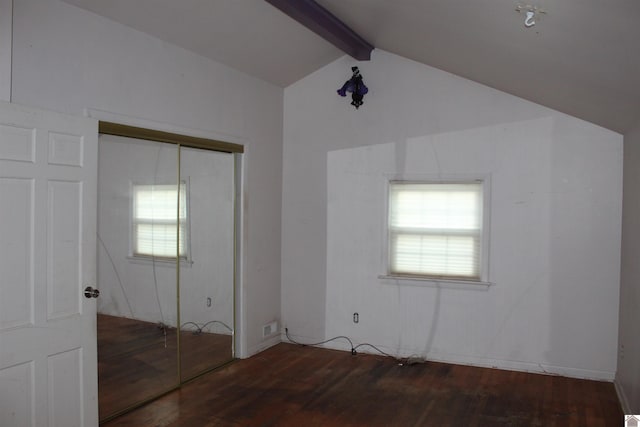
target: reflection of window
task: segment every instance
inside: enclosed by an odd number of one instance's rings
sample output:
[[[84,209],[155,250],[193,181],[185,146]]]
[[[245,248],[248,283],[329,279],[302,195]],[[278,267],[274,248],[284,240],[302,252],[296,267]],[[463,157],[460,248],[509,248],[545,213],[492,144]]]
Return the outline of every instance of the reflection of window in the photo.
[[[389,185],[389,210],[388,225],[389,257],[388,274],[424,278],[458,279],[478,281],[482,280],[483,218],[483,182],[447,183],[422,183],[402,181],[392,181]]]
[[[175,258],[177,250],[178,223],[179,221],[179,256],[186,258],[187,221],[186,184],[180,183],[179,220],[177,222],[178,212],[178,196],[177,185],[133,185],[132,247],[134,256],[154,256],[168,258]]]

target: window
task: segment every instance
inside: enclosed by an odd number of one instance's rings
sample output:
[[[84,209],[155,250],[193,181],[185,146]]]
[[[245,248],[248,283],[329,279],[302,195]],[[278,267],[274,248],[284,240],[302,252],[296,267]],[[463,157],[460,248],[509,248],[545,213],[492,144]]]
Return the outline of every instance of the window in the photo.
[[[389,245],[388,272],[389,276],[404,276],[421,278],[483,281],[484,245],[483,238],[483,181],[438,183],[399,181],[391,181],[389,185],[388,240]]]
[[[132,243],[132,251],[134,256],[150,256],[176,259],[178,229],[176,217],[178,216],[178,186],[174,184],[164,185],[142,185],[134,184],[132,188],[133,198]],[[180,210],[179,217],[179,253],[181,258],[186,258],[187,220],[186,184],[181,182],[180,186],[179,205]]]

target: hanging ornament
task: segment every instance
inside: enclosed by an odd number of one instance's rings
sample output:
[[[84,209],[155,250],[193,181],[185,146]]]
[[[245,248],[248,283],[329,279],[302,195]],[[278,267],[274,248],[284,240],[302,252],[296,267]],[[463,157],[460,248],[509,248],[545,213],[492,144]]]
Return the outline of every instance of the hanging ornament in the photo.
[[[360,74],[358,67],[353,66],[351,69],[353,73],[352,77],[344,83],[344,85],[336,91],[340,96],[345,97],[347,92],[352,92],[352,100],[351,104],[357,109],[363,104],[363,98],[366,93],[368,93],[368,88],[363,82],[363,78]]]

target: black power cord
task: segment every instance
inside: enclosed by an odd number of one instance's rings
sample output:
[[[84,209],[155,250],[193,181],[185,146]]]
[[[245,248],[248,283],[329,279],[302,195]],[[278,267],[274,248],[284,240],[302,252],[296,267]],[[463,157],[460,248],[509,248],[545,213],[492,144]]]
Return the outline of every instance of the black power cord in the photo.
[[[352,340],[346,336],[337,336],[324,341],[313,343],[302,343],[292,339],[289,335],[288,328],[285,328],[285,335],[289,342],[302,346],[317,346],[339,339],[344,339],[348,341],[351,346],[351,354],[355,356],[357,354],[357,349],[364,346],[367,346],[372,348],[384,356],[394,359],[400,366],[408,366],[427,362],[425,358],[420,356],[414,355],[404,358],[399,358],[385,352],[372,344],[366,343],[361,343],[354,347]]]
[[[213,320],[200,325],[191,321],[186,322],[181,325],[181,329],[186,325],[190,324],[195,326],[196,329],[193,332],[194,336],[202,333],[204,329],[205,328],[210,324],[220,324],[231,332],[233,332],[232,328],[222,321]]]
[[[286,337],[291,343],[296,344],[302,346],[317,346],[339,339],[344,339],[348,341],[351,346],[351,355],[356,355],[357,354],[352,341],[348,337],[344,336],[337,336],[333,338],[324,341],[313,343],[301,343],[294,340],[290,337],[288,332],[288,328],[285,328],[285,333]]]

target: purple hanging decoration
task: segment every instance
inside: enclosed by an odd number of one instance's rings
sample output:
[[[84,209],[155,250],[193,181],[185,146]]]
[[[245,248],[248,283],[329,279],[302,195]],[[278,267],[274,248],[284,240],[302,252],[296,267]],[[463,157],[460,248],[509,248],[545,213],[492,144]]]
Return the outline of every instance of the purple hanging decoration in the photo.
[[[358,67],[351,67],[353,73],[352,77],[347,81],[344,84],[337,92],[340,96],[345,97],[347,92],[352,92],[352,100],[351,104],[357,109],[363,104],[363,98],[366,93],[368,93],[368,88],[363,82],[363,78],[360,74]]]

